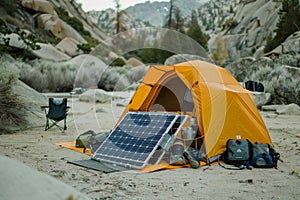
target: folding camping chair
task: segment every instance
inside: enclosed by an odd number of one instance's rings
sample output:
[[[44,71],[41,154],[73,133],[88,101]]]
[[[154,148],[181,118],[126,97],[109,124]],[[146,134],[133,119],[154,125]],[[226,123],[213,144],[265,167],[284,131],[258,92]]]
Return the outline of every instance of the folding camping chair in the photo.
[[[41,106],[42,110],[46,111],[45,112],[46,117],[46,121],[45,132],[54,126],[56,126],[62,131],[67,130],[66,121],[68,109],[71,107],[67,106],[67,98],[49,98],[49,105],[47,106]],[[64,125],[62,128],[58,123],[63,120],[64,120]],[[53,122],[52,123],[50,126],[49,122]]]

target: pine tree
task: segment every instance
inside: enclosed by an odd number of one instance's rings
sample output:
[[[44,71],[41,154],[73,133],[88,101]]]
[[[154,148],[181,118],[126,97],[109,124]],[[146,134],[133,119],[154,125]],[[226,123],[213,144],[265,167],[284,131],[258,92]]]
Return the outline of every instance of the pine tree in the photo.
[[[222,41],[222,39],[219,33],[216,38],[217,46],[216,50],[213,53],[212,51],[212,55],[211,58],[219,64],[223,64],[229,56],[228,53],[228,46],[227,41]]]
[[[173,0],[170,0],[170,5],[168,17],[167,22],[167,28],[169,28],[169,30],[172,26],[173,17],[172,14],[173,16],[174,5]]]
[[[117,35],[117,47],[119,47],[120,41],[120,33],[123,32],[128,31],[127,24],[126,20],[124,19],[126,15],[128,15],[127,11],[125,10],[121,10],[120,7],[121,7],[120,0],[112,0],[115,2],[116,16],[111,19],[110,21],[114,23],[112,27],[115,31]]]
[[[192,14],[191,18],[190,27],[187,32],[187,35],[192,38],[196,41],[204,48],[207,50],[208,49],[207,44],[208,39],[209,41],[209,36],[205,35],[202,31],[201,28],[198,23],[197,16],[195,11],[193,11]]]
[[[273,39],[268,41],[266,46],[264,50],[266,52],[268,52],[272,50],[278,46],[285,41],[285,39],[295,32],[300,30],[300,5],[299,0],[283,0],[282,4],[282,8],[279,13],[279,21],[277,24],[277,28],[275,31],[276,35]]]

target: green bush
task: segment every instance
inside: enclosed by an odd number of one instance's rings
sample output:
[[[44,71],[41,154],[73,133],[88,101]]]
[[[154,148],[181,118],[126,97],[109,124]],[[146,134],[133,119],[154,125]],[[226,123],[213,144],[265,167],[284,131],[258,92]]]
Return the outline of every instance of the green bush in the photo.
[[[122,58],[116,58],[111,64],[111,66],[124,66],[126,64]]]
[[[239,23],[235,20],[233,19],[229,19],[225,21],[222,26],[223,26],[223,29],[228,29],[226,28],[231,29],[237,26],[238,24]]]
[[[9,14],[14,14],[15,10],[16,12],[17,6],[17,0],[1,0],[0,3],[0,8],[1,8]]]

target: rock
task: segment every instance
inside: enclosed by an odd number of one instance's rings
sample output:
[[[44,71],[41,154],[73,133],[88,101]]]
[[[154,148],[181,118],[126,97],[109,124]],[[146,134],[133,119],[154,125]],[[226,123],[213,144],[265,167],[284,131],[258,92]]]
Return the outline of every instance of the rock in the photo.
[[[300,31],[296,32],[287,38],[282,45],[283,45],[283,52],[286,53],[290,53],[294,54],[296,53],[300,53]],[[298,67],[300,67],[299,65]]]
[[[109,52],[108,56],[111,60],[115,60],[115,59],[119,58],[119,54],[118,56],[117,54],[113,52]]]
[[[48,1],[44,0],[22,0],[21,3],[22,6],[26,8],[34,10],[39,12],[46,13],[50,14],[57,15],[54,9],[50,3]]]
[[[145,64],[143,63],[139,60],[135,58],[131,57],[133,58],[128,59],[126,62],[126,64],[130,65],[134,67],[141,66]]]
[[[51,44],[37,43],[41,48],[37,50],[33,50],[32,53],[38,57],[41,58],[48,60],[56,61],[60,61],[69,60],[71,57],[65,54],[54,47]]]
[[[115,194],[115,196],[120,197],[125,197],[126,196],[123,192],[119,191],[118,190]]]
[[[27,46],[23,40],[22,40],[18,34],[14,33],[9,34],[7,35],[3,35],[1,32],[0,35],[0,44],[2,45],[6,45],[5,40],[9,40],[8,46],[9,45],[11,47],[15,47],[23,49],[27,48]]]
[[[97,85],[103,74],[103,73],[108,67],[103,61],[92,55],[84,54],[75,57],[65,63],[67,63],[77,67],[77,72],[74,84],[75,89],[76,88],[95,88]]]
[[[58,16],[49,14],[41,14],[43,15],[39,15],[37,18],[38,27],[43,29],[49,31],[58,38],[63,39],[66,37],[70,37],[74,39],[80,43],[87,43],[85,39],[72,27],[65,22],[61,20]]]
[[[109,108],[99,107],[101,108],[97,108],[96,110],[97,114],[98,112],[103,113],[111,113],[111,110]]]
[[[262,106],[261,109],[263,111],[276,111],[278,108],[279,107],[282,105],[264,105],[266,106]]]
[[[258,109],[259,108],[260,108],[265,105],[271,101],[271,94],[269,93],[256,92],[252,92],[252,97]]]
[[[214,62],[209,59],[210,58],[199,56],[199,55],[183,54],[179,54],[172,56],[167,59],[166,60],[164,64],[167,65],[171,66],[179,63],[184,62],[191,60],[200,60],[213,63]]]
[[[84,52],[82,52],[82,51],[78,49],[77,45],[80,44],[79,42],[72,38],[68,37],[65,38],[58,43],[55,47],[58,49],[62,52],[68,55],[73,57],[78,55]]]
[[[79,96],[79,100],[81,101],[90,102],[99,102],[103,103],[106,102],[110,102],[112,97],[112,94],[103,90],[99,89],[91,89],[87,91]]]
[[[44,105],[48,105],[48,101],[47,97],[31,88],[19,80],[12,88],[13,92],[20,96],[20,98],[22,101],[25,109],[25,113],[24,117],[27,119],[27,123],[26,127],[16,127],[17,129],[21,129],[21,130],[26,128],[39,127],[44,125],[45,121],[45,115],[44,111],[41,110],[40,106]]]
[[[276,113],[280,114],[295,115],[300,115],[300,108],[297,104],[291,103],[293,104],[279,106],[276,111]]]
[[[11,159],[4,156],[0,156],[0,178],[0,200],[23,199],[29,199],[33,200],[48,199],[56,200],[67,199],[89,199],[88,197],[82,194],[72,187],[62,182],[61,182],[50,176],[37,171],[27,166],[20,162]]]

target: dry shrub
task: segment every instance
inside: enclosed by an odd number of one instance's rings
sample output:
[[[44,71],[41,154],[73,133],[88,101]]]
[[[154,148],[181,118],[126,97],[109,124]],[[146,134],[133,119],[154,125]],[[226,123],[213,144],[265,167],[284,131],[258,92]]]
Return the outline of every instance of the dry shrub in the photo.
[[[285,104],[296,103],[300,106],[300,69],[295,68],[288,66],[276,64],[274,67],[266,66],[257,71],[252,74],[250,78],[261,82],[264,84],[266,92],[271,93],[272,103],[275,104]]]
[[[93,88],[97,86],[98,82],[101,78],[101,77],[107,66],[101,61],[101,63],[99,60],[95,60],[93,61],[89,60],[89,61],[82,63],[77,73],[75,81],[75,87],[88,88]]]
[[[7,62],[3,56],[0,59],[0,133],[7,133],[17,129],[14,127],[19,127],[26,124],[25,112],[23,106],[23,104],[18,95],[12,91],[13,84],[15,84],[18,78],[17,72],[13,70],[14,66],[9,62]]]
[[[75,79],[77,68],[76,66],[70,64],[53,62],[51,61],[39,60],[35,60],[30,63],[31,66],[29,68],[27,67],[20,68],[20,79],[26,84],[40,92],[68,92],[72,90]]]
[[[103,89],[109,91],[120,91],[125,89],[131,85],[137,82],[143,78],[147,70],[147,66],[133,67],[129,65],[126,65],[122,67],[110,67],[107,69],[105,71],[102,75],[102,76],[98,84],[98,88]]]

